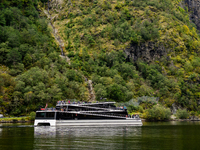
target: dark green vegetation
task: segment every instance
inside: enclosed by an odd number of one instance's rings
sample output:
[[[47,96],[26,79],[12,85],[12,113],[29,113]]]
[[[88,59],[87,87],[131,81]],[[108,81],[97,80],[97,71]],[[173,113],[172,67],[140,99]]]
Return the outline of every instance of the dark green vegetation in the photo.
[[[0,118],[0,123],[23,123],[33,121],[31,117],[11,117],[7,118]]]
[[[80,73],[70,69],[67,62],[59,57],[59,49],[49,31],[45,18],[40,18],[37,9],[38,1],[29,0],[29,1],[14,0],[10,1],[1,1],[0,7],[1,7],[0,15],[1,13],[0,22],[0,97],[0,108],[3,113],[8,113],[14,115],[23,114],[32,110],[36,110],[40,105],[44,106],[46,102],[55,105],[56,101],[66,98],[75,98],[85,100],[87,90],[83,85],[83,77]]]
[[[188,111],[186,109],[182,109],[182,111],[180,108],[178,111],[177,109],[176,117],[179,119],[188,119],[190,115]]]
[[[60,51],[58,46],[52,36],[43,13],[43,9],[47,9],[47,1],[29,0],[24,1],[14,0],[9,1],[1,0],[0,35],[0,109],[5,112],[15,115],[23,114],[36,109],[41,105],[50,104],[50,106],[55,105],[56,101],[67,98],[87,101],[90,100],[88,87],[85,77],[93,81],[93,85],[97,101],[101,98],[105,98],[119,102],[129,101],[130,99],[144,96],[159,97],[159,103],[168,107],[175,103],[191,111],[199,112],[198,101],[200,97],[199,72],[200,74],[200,58],[198,55],[200,48],[200,39],[196,29],[195,25],[190,22],[187,8],[179,7],[179,0],[147,0],[133,1],[129,0],[105,1],[101,0],[69,1],[64,1],[60,6],[54,5],[55,1],[51,1],[51,6],[50,13],[54,19],[50,21],[58,28],[58,32],[65,44],[64,49],[65,54],[72,60],[70,66],[65,59],[59,58]],[[146,62],[141,58],[136,59],[138,61],[128,60],[123,50],[131,44],[138,45],[147,44],[152,41],[155,45],[163,45],[167,50],[167,54],[159,59],[155,57],[151,62]],[[139,107],[130,109],[142,112],[146,109],[154,108],[154,105],[142,102]]]
[[[163,120],[170,120],[171,112],[169,108],[166,108],[162,106],[156,105],[151,109],[146,109],[143,115],[144,118],[148,120],[160,120],[158,121]]]
[[[59,16],[53,20],[61,35],[66,42],[66,52],[73,62],[72,66],[77,69],[82,70],[86,76],[91,77],[94,82],[94,86],[97,97],[107,97],[114,100],[121,101],[130,99],[129,97],[149,96],[160,97],[159,101],[164,105],[168,107],[175,103],[190,110],[199,111],[198,104],[200,90],[199,83],[200,58],[198,55],[200,48],[200,39],[195,25],[190,22],[187,7],[182,8],[179,4],[182,1],[176,0],[142,0],[138,1],[122,0],[115,1],[111,0],[107,1],[100,0],[98,1],[72,1],[73,6],[68,3],[59,13],[57,9],[53,7],[49,12],[54,16]],[[120,50],[125,48],[130,44],[140,45],[144,43],[147,44],[151,42],[159,46],[163,45],[167,50],[167,54],[159,59],[155,57],[149,62],[145,62],[139,58],[135,62],[123,58],[127,57]],[[116,75],[120,78],[116,80]],[[125,88],[129,89],[126,92]]]

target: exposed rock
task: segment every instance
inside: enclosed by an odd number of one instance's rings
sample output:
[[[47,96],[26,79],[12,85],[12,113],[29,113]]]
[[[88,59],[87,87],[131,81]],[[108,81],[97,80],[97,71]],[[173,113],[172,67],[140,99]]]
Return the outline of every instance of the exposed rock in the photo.
[[[57,33],[58,31],[54,26],[52,22],[51,23],[52,18],[49,12],[50,11],[45,10],[44,11],[44,12],[49,20],[50,20],[49,23],[53,30],[53,34],[56,41],[58,42],[60,50],[61,50],[61,54],[60,57],[66,59],[66,60],[69,64],[70,66],[70,58],[65,55],[63,50],[64,46],[64,44],[62,40]],[[51,4],[48,0],[48,6]],[[49,6],[48,9],[49,10]]]
[[[188,118],[192,120],[190,121],[195,121],[200,119],[198,116],[191,116]]]
[[[163,45],[158,45],[153,42],[146,42],[148,43],[143,43],[139,45],[134,43],[130,45],[130,47],[125,49],[125,52],[127,56],[127,59],[130,60],[137,61],[135,60],[141,59],[147,62],[150,62],[155,60],[161,58],[161,57],[166,55],[168,51],[167,50]],[[186,5],[188,6],[190,13],[191,11],[190,18],[196,25],[198,30],[200,30],[200,0],[185,0],[185,3],[180,3],[180,5],[184,8],[186,3]]]
[[[54,8],[55,10],[55,8],[60,10],[61,8],[62,10],[62,4],[65,2],[62,0],[49,0],[48,3],[49,9],[50,9]]]
[[[158,59],[167,54],[167,49],[162,45],[158,45],[153,42],[148,42],[146,43],[141,43],[140,45],[133,43],[129,47],[125,49],[125,52],[127,56],[127,60],[131,60],[135,61],[139,59],[141,59],[147,62],[150,62],[156,60],[154,59]]]
[[[71,65],[70,60],[70,58],[64,55],[59,55],[60,57],[66,60],[66,63],[67,61],[69,65]]]
[[[177,110],[181,108],[174,103],[173,103],[171,107],[171,111],[173,115],[176,114]]]
[[[92,84],[92,80],[88,80],[88,85],[90,96],[89,100],[90,98],[90,101],[95,101],[95,95]]]
[[[171,120],[175,120],[176,118],[176,116],[175,115],[171,115],[170,119],[171,117]]]
[[[198,30],[200,30],[200,0],[185,0],[185,2],[188,6],[190,13],[191,11],[190,18],[196,25]]]

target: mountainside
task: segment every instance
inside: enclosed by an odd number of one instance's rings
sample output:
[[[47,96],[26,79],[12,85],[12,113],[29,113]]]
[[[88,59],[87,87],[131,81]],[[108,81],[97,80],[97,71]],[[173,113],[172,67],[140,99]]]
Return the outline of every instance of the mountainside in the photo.
[[[88,93],[87,87],[84,84],[84,79],[83,75],[75,70],[70,69],[68,62],[66,60],[59,56],[60,52],[59,46],[56,43],[48,27],[47,20],[39,15],[39,10],[38,5],[42,2],[29,0],[24,1],[18,0],[6,1],[2,0],[0,5],[1,9],[0,14],[1,14],[0,21],[0,61],[1,65],[0,70],[0,110],[4,113],[8,113],[12,115],[24,114],[31,111],[38,109],[39,106],[43,106],[47,103],[55,105],[58,100],[65,99],[68,97],[83,100],[87,99]]]
[[[197,0],[192,1],[188,0],[183,1],[177,0],[106,0],[83,0],[79,1],[73,0],[32,0],[21,1],[15,0],[7,1],[1,0],[0,35],[0,110],[15,115],[26,113],[36,109],[41,105],[48,103],[55,106],[56,101],[67,98],[85,101],[90,101],[99,100],[105,98],[119,102],[129,101],[130,99],[145,96],[154,97],[158,97],[160,104],[170,107],[174,103],[180,107],[185,108],[191,111],[200,111],[199,101],[200,95],[200,60],[199,53],[200,49],[199,22],[199,18],[200,14]]]

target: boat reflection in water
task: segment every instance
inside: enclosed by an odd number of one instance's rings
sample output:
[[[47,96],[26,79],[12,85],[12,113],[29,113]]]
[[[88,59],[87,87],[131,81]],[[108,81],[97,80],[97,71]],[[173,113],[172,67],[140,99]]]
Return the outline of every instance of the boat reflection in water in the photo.
[[[45,126],[42,126],[38,127],[34,127],[34,136],[35,138],[40,137],[56,137],[56,127]]]
[[[92,127],[81,127],[83,126],[77,127],[69,127],[61,126],[57,127],[45,126],[39,126],[34,128],[34,136],[35,142],[34,140],[35,149],[40,148],[54,149],[59,146],[61,150],[63,148],[72,149],[76,148],[87,149],[119,149],[119,148],[123,149],[127,149],[130,145],[128,144],[131,142],[126,139],[131,139],[132,137],[137,138],[141,138],[141,126],[122,126]],[[139,146],[139,143],[134,146]]]

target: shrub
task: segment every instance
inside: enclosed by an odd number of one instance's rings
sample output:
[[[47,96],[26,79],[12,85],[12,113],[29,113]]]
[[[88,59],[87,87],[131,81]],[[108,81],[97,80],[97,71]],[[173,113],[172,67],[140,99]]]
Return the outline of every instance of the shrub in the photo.
[[[142,113],[144,112],[142,111],[144,111],[142,106],[139,106],[138,109],[139,112]]]
[[[160,120],[158,121],[163,120],[169,120],[171,115],[171,112],[169,108],[165,108],[164,106],[156,105],[151,109],[149,109],[145,110],[144,114],[144,118],[148,120]]]
[[[180,119],[186,119],[190,116],[188,111],[185,109],[178,109],[176,113],[176,117]]]
[[[24,122],[25,122],[25,118],[21,118],[21,121]]]
[[[14,118],[12,121],[15,123],[18,122],[18,119]]]
[[[36,114],[35,112],[31,112],[29,115],[29,120],[34,121]]]
[[[130,105],[127,107],[129,113],[132,113],[134,111],[138,111],[138,106]]]
[[[191,111],[190,114],[194,120],[196,113],[193,111]]]

